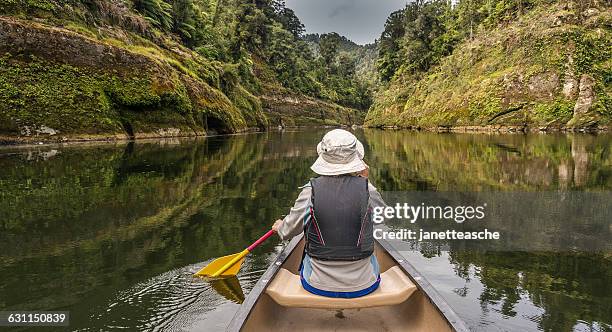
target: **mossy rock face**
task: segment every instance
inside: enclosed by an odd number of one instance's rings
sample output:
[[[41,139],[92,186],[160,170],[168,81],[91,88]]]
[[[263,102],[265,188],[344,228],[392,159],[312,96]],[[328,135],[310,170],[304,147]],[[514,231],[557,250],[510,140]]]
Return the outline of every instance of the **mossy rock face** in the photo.
[[[247,127],[264,128],[268,126],[268,120],[264,113],[261,100],[242,87],[237,85],[229,95],[229,97],[233,102],[234,105],[239,109],[244,110],[245,119]]]
[[[314,125],[325,126],[342,126],[361,125],[363,122],[364,115],[361,111],[349,108],[343,107],[333,103],[324,102],[316,99],[290,93],[285,91],[272,93],[262,96],[263,107],[271,125],[294,126],[310,126]]]
[[[26,63],[5,58],[0,67],[2,90],[0,90],[0,101],[6,108],[3,113],[17,125],[17,133],[29,136],[37,134],[44,136],[40,130],[26,128],[39,128],[43,126],[53,129],[53,135],[63,136],[77,134],[115,134],[127,132],[131,136],[135,133],[155,132],[164,127],[182,127],[191,129],[182,131],[192,136],[197,126],[190,116],[191,103],[181,90],[177,89],[155,91],[154,81],[149,77],[137,77],[123,78],[77,68],[65,64],[61,65],[34,60]],[[16,133],[14,129],[12,131],[2,130],[5,135]],[[18,90],[10,88],[14,86],[19,86]],[[132,126],[129,131],[125,126]],[[122,90],[124,86],[128,91]]]
[[[122,131],[117,115],[111,108],[111,102],[105,92],[104,78],[94,76],[69,65],[62,65],[50,64],[35,60],[26,63],[19,60],[7,59],[6,56],[0,64],[0,103],[3,107],[2,113],[17,125],[19,133],[23,132],[27,135],[27,128],[34,128],[44,126],[52,128],[59,134],[68,134],[77,132],[89,134],[114,133]],[[4,129],[2,134],[12,134]]]
[[[365,117],[365,111],[342,106],[332,102],[306,96],[292,91],[282,86],[277,80],[273,70],[261,59],[256,57],[254,60],[254,73],[258,81],[261,104],[263,112],[267,118],[270,126],[286,126],[290,127],[294,126],[298,127],[313,126],[341,126],[362,125]]]
[[[112,32],[96,32],[62,17],[46,17],[36,21],[24,19],[18,5],[16,17],[0,16],[0,137],[17,137],[16,141],[81,139],[196,135],[238,132],[253,128],[263,129],[277,124],[302,126],[323,125],[349,125],[362,123],[363,113],[355,110],[294,93],[284,88],[272,77],[263,80],[257,76],[258,70],[248,75],[238,71],[237,65],[207,59],[168,38],[155,42],[117,26],[111,27]],[[67,28],[53,26],[61,21]]]
[[[612,17],[610,10],[599,12],[584,22],[564,21],[559,19],[565,12],[561,3],[548,6],[540,6],[526,13],[513,22],[475,35],[473,39],[460,43],[453,52],[428,72],[419,74],[400,73],[384,90],[378,93],[366,119],[366,125],[435,128],[439,126],[484,126],[497,125],[543,127],[588,127],[606,125],[612,118],[610,107],[610,73],[612,53],[612,31],[606,27]],[[584,85],[584,75],[592,79],[592,84]],[[583,94],[594,98],[582,98]],[[590,101],[581,103],[581,98]],[[587,106],[578,107],[579,103]]]
[[[121,111],[121,120],[128,135],[136,138],[157,137],[168,137],[191,136],[203,133],[203,128],[195,124],[195,121],[191,117],[185,116],[175,112],[171,112],[160,110],[145,112]]]
[[[205,134],[205,117],[213,119],[214,131],[234,132],[243,130],[249,126],[262,128],[268,125],[259,100],[239,85],[235,86],[230,98],[206,82],[218,83],[218,75],[211,74],[218,66],[214,64],[207,65],[202,58],[186,59],[184,63],[153,46],[146,50],[135,51],[115,40],[112,44],[69,31],[18,19],[2,17],[0,21],[0,78],[0,98],[2,122],[0,136],[12,136],[70,138],[81,135],[124,135],[136,137],[197,135]],[[204,78],[197,74],[204,73]]]
[[[145,55],[132,52],[126,49],[102,42],[79,34],[74,32],[37,23],[8,17],[0,17],[0,41],[0,52],[4,53],[8,52],[27,60],[32,55],[50,62],[63,63],[78,67],[85,67],[118,74],[130,74],[150,70],[152,60]]]

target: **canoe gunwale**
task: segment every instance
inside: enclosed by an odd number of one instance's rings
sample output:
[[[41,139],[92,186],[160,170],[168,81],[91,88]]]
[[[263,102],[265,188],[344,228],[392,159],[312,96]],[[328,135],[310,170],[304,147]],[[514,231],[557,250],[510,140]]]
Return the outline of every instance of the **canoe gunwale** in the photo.
[[[455,312],[448,303],[422,275],[418,271],[415,267],[411,264],[386,240],[376,240],[396,262],[425,296],[440,313],[454,330],[458,332],[470,332],[463,321]]]
[[[287,259],[301,240],[303,236],[303,234],[293,238],[259,279],[256,284],[246,297],[244,301],[230,322],[226,330],[227,331],[232,331],[239,332],[250,314],[253,308],[271,281],[276,275],[282,265]],[[266,279],[266,283],[262,281]]]
[[[376,240],[394,260],[397,265],[403,270],[417,287],[442,316],[453,330],[459,332],[469,332],[463,321],[442,297],[424,277],[400,254],[394,249],[390,243],[384,240]],[[303,235],[300,235],[293,238],[289,243],[270,265],[247,296],[227,327],[226,331],[236,332],[240,331],[260,297],[265,291],[268,285],[276,275],[280,268],[291,254],[302,239]]]

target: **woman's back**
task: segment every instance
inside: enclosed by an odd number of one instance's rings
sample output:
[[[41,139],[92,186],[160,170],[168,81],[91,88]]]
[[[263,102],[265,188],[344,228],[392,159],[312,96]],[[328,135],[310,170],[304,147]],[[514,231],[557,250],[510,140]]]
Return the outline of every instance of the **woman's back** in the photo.
[[[384,202],[375,187],[367,181],[367,166],[363,161],[364,152],[362,144],[349,132],[342,130],[333,130],[326,135],[316,148],[320,156],[311,168],[320,176],[311,180],[302,190],[289,214],[282,220],[277,221],[273,227],[283,239],[289,239],[304,231],[306,244],[300,273],[303,287],[310,292],[320,295],[334,297],[356,297],[365,295],[375,290],[380,282],[378,262],[373,254],[374,242],[371,212],[374,207],[384,206]]]

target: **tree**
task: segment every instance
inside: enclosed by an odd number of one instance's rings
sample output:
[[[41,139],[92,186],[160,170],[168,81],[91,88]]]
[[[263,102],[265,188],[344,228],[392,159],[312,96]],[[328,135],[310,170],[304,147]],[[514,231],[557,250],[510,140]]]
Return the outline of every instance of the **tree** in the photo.
[[[348,78],[352,78],[355,74],[356,67],[356,63],[355,59],[346,53],[342,53],[338,58],[338,68],[337,70],[338,74],[344,77]]]
[[[269,41],[269,31],[271,30],[270,21],[262,9],[258,8],[256,3],[248,1],[241,4],[238,9],[237,22],[232,43],[232,54],[235,60],[243,56],[243,52],[250,52],[260,54],[267,45]]]
[[[400,47],[400,39],[404,36],[405,32],[404,21],[405,23],[405,10],[399,10],[392,13],[387,19],[384,30],[379,41],[379,58],[377,62],[377,69],[382,81],[389,81],[400,66],[401,60],[399,57]]]
[[[328,68],[332,68],[334,62],[337,54],[340,37],[337,33],[329,33],[321,35],[319,45],[320,53],[323,59],[325,64]]]
[[[441,20],[446,5],[446,1],[437,0],[423,4],[419,7],[416,2],[407,7],[407,22],[405,30],[403,55],[407,63],[407,68],[413,72],[421,72],[426,71],[437,62],[438,58],[433,49],[433,41],[443,35],[445,31],[443,22]]]
[[[179,34],[185,43],[189,46],[193,46],[195,40],[196,28],[196,9],[192,0],[174,0],[172,5],[173,19],[173,29],[175,33]]]
[[[285,7],[281,11],[277,13],[277,17],[278,21],[282,24],[285,29],[293,34],[294,38],[300,38],[306,30],[304,26],[299,19],[295,14],[293,10]]]
[[[295,66],[297,58],[295,51],[291,46],[294,39],[291,33],[281,27],[283,26],[277,23],[278,24],[273,25],[272,32],[272,41],[268,53],[268,61],[272,66],[281,82],[285,86],[290,85],[291,79],[294,75]]]

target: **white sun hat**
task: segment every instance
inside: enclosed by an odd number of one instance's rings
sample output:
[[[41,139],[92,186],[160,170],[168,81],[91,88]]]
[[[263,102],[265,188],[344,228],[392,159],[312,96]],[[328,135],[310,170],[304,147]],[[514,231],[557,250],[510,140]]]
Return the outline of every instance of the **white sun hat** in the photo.
[[[362,171],[367,167],[363,160],[365,154],[363,145],[353,134],[345,130],[339,129],[334,129],[326,134],[317,146],[317,152],[319,156],[311,168],[317,174],[330,176],[350,173]]]

